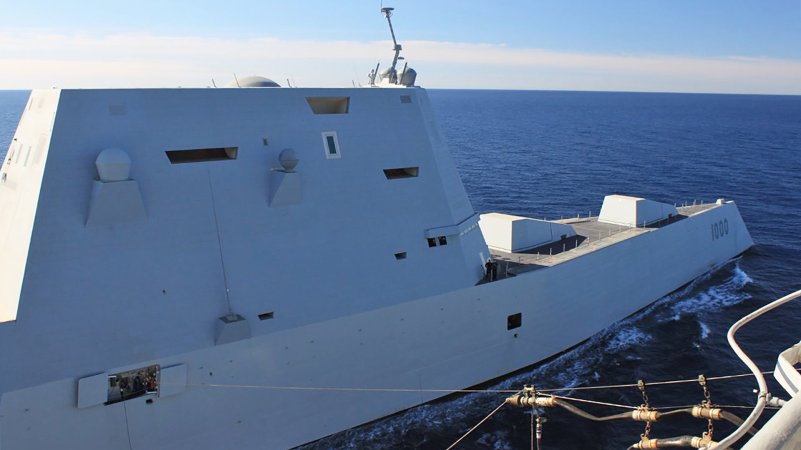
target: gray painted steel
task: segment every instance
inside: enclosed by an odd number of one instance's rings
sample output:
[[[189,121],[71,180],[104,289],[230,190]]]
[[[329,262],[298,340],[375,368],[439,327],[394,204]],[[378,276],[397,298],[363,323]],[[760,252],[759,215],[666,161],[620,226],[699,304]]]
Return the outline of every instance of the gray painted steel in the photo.
[[[742,450],[793,450],[801,448],[801,427],[799,427],[799,417],[801,417],[801,397],[797,396],[791,399],[783,406],[775,414],[759,431],[755,436],[750,439],[743,445]]]
[[[3,166],[0,187],[0,356],[0,448],[196,449],[292,447],[444,395],[432,390],[465,388],[542,360],[583,340],[751,247],[752,240],[733,201],[709,206],[662,227],[630,229],[555,256],[549,263],[496,282],[481,283],[489,251],[423,89],[225,89],[59,90],[34,91]],[[161,367],[161,393],[98,406],[95,386],[87,377],[124,372],[157,364]],[[124,151],[132,161],[128,180],[97,181],[96,158],[109,147]],[[306,97],[349,97],[347,113],[314,113]],[[124,203],[144,208],[129,216],[108,203],[120,192]],[[290,172],[281,166],[278,155],[292,148],[299,164]],[[384,169],[419,168],[411,177],[388,179]],[[401,392],[310,389],[323,387],[408,389]],[[172,163],[165,151],[186,150],[190,162]],[[507,331],[507,316],[522,313],[522,327]],[[97,188],[96,183],[126,183],[125,189]],[[334,136],[337,158],[332,158],[328,136]]]

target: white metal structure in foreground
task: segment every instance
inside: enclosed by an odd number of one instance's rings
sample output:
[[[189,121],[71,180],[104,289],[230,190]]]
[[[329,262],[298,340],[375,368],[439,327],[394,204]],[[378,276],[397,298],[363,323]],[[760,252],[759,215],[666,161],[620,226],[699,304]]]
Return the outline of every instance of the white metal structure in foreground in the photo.
[[[799,351],[801,347],[800,343],[781,353],[778,359],[774,375],[779,382],[792,397],[743,448],[743,450],[796,450],[801,448],[801,396],[798,391],[801,386],[801,376],[793,366],[799,363]],[[760,308],[737,321],[729,330],[727,336],[730,345],[739,358],[746,364],[753,373],[758,383],[757,402],[754,409],[741,426],[736,429],[733,433],[710,448],[723,450],[728,448],[743,436],[754,425],[766,406],[769,396],[765,379],[758,367],[745,353],[736,342],[734,335],[743,326],[764,314],[788,302],[801,297],[801,289]]]

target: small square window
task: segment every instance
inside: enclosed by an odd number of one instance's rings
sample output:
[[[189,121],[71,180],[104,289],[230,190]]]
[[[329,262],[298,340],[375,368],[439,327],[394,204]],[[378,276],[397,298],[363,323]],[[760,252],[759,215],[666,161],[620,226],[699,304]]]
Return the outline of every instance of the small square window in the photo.
[[[507,330],[510,330],[515,329],[521,327],[522,323],[522,313],[517,313],[515,314],[509,315],[507,318]]]
[[[340,148],[339,146],[336,132],[322,132],[325,154],[327,159],[337,159],[341,158]]]
[[[440,236],[438,237],[439,245],[447,245],[447,240],[446,236]]]
[[[436,239],[434,238],[427,238],[428,246],[431,247],[435,247],[436,245]]]
[[[407,253],[405,252],[397,252],[399,253],[395,253],[395,256],[396,260],[402,260],[406,259],[407,255]]]

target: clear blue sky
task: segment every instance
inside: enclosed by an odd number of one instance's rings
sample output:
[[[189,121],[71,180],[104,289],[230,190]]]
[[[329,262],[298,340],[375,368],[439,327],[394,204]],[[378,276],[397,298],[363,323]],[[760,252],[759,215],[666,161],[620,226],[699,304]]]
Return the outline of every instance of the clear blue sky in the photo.
[[[473,69],[479,78],[494,71],[530,72],[531,86],[526,86],[521,76],[509,86],[497,85],[487,87],[572,88],[626,89],[622,83],[631,77],[632,90],[677,90],[716,91],[715,83],[705,78],[724,77],[726,72],[737,72],[740,80],[720,79],[718,91],[772,92],[767,81],[764,88],[758,79],[771,76],[770,85],[781,85],[780,92],[801,93],[801,51],[801,0],[708,0],[510,1],[398,0],[384,5],[396,7],[393,21],[410,63],[415,63],[415,41],[444,44],[426,49],[416,66],[421,73],[420,83],[441,87],[472,87],[468,71],[463,85],[448,86],[447,68],[437,65],[436,51],[451,55],[448,45],[460,45],[468,56],[474,47],[483,50],[477,61],[444,58],[461,73]],[[378,13],[380,1],[160,1],[121,2],[89,0],[75,2],[31,0],[11,3],[2,7],[4,25],[0,37],[0,87],[19,87],[20,80],[8,74],[6,65],[34,60],[38,71],[47,67],[46,61],[92,59],[97,71],[106,57],[99,50],[117,46],[121,54],[129,49],[147,66],[147,51],[131,42],[108,39],[115,36],[145,35],[152,38],[214,39],[227,42],[218,49],[224,70],[235,70],[236,61],[226,46],[251,45],[260,38],[275,38],[284,43],[307,42],[295,50],[309,62],[315,60],[312,43],[340,41],[356,44],[387,40],[386,24]],[[632,70],[638,59],[667,68],[674,57],[681,59],[679,81],[671,85],[669,73]],[[277,56],[275,65],[265,61],[263,67],[294,72],[313,66],[290,61],[293,55]],[[334,74],[345,76],[338,84],[349,84],[357,69],[322,60]],[[740,61],[751,58],[760,60],[743,71],[753,78],[746,78],[730,60]],[[72,42],[57,52],[38,36],[48,35],[60,42]],[[216,57],[209,45],[199,42],[197,52],[205,45],[209,53],[197,56],[207,64]],[[386,54],[352,55],[367,61],[387,58]],[[582,65],[581,55],[601,57],[598,62]],[[493,54],[493,45],[507,50],[502,61]],[[145,85],[159,82],[154,77],[132,79]],[[27,54],[23,37],[36,37]],[[255,57],[270,60],[270,51],[254,52]],[[690,79],[694,77],[703,79],[694,90]],[[778,61],[772,73],[764,61]],[[68,70],[64,64],[55,66],[54,72]],[[618,79],[604,82],[603,73]],[[289,73],[270,74],[283,80]],[[167,57],[162,55],[161,68],[166,67]],[[794,90],[792,77],[800,74]],[[165,85],[173,81],[171,75],[164,78]],[[318,81],[313,75],[308,77],[309,84]],[[9,47],[14,55],[3,57]],[[503,78],[492,79],[498,84],[504,84]],[[165,39],[165,46],[174,45],[172,40]],[[176,60],[170,70],[179,71]],[[615,58],[630,58],[626,63]]]

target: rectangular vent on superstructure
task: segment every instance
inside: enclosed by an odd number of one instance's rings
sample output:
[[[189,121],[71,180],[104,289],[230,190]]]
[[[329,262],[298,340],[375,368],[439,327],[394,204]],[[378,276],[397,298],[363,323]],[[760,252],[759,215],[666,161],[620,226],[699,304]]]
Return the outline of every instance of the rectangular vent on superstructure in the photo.
[[[419,167],[407,167],[403,168],[382,169],[387,179],[391,180],[396,179],[408,178],[417,177],[419,172]]]
[[[349,97],[306,97],[306,100],[314,114],[347,114],[349,109]]]
[[[233,160],[237,159],[238,147],[226,147],[224,148],[206,148],[196,149],[174,150],[169,150],[165,152],[171,164],[193,163],[202,162],[216,161]]]

